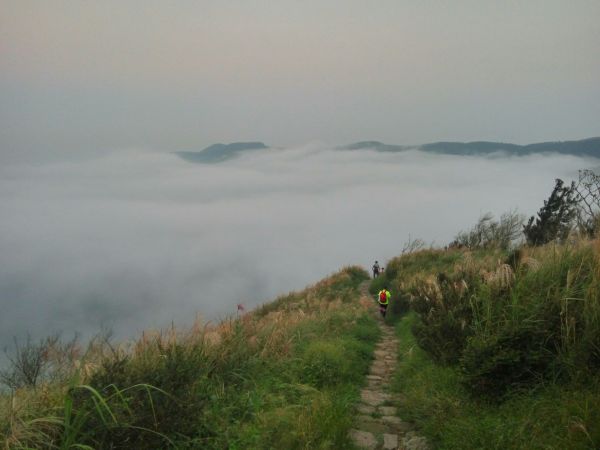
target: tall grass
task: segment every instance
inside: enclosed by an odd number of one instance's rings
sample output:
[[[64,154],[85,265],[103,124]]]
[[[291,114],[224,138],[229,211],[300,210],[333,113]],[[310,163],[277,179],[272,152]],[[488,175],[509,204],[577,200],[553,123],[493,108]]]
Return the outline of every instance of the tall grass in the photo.
[[[525,387],[545,379],[561,379],[570,380],[592,376],[599,369],[600,343],[600,244],[596,241],[577,239],[563,245],[552,244],[539,248],[521,248],[509,254],[498,250],[467,252],[456,250],[426,250],[393,260],[388,265],[387,277],[396,277],[383,281],[396,287],[400,299],[409,297],[410,306],[420,316],[413,326],[417,341],[438,363],[461,364],[465,382],[478,395],[500,397],[510,389]],[[378,279],[373,285],[383,283]]]
[[[399,296],[408,297],[412,311],[409,316],[396,315],[404,353],[394,388],[402,393],[404,414],[419,425],[439,448],[600,448],[600,319],[600,240],[572,239],[561,246],[554,243],[541,247],[522,247],[512,251],[486,250],[471,252],[456,250],[426,250],[398,258],[387,264],[398,269],[385,274],[390,278],[372,283],[373,289],[383,282],[397,287]]]
[[[91,350],[74,359],[68,378],[45,382],[35,388],[21,388],[0,396],[0,439],[6,449],[101,448],[125,449],[188,448],[226,449],[250,448],[349,448],[347,432],[351,422],[351,405],[358,399],[358,390],[369,364],[379,329],[368,311],[370,304],[359,302],[358,285],[369,277],[363,270],[351,266],[301,292],[291,293],[255,311],[211,325],[198,322],[189,329],[146,332],[135,342],[114,345],[95,341]]]
[[[473,397],[462,382],[462,373],[458,366],[439,365],[418,345],[411,330],[418,317],[413,312],[400,320],[396,328],[400,340],[399,363],[391,388],[400,393],[400,407],[404,419],[414,422],[436,449],[561,449],[579,450],[599,448],[600,440],[600,380],[591,377],[587,382],[564,385],[550,382],[544,383],[529,391],[514,392],[501,403],[491,403]]]

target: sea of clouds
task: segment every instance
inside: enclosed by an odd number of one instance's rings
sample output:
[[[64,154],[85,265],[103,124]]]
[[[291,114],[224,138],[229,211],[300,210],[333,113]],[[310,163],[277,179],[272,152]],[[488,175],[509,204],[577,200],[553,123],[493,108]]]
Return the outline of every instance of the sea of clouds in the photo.
[[[409,236],[445,246],[459,230],[469,228],[484,212],[497,214],[513,209],[532,216],[552,190],[555,178],[575,179],[578,169],[595,166],[599,161],[561,155],[470,157],[427,154],[416,150],[399,153],[379,153],[372,151],[340,151],[321,143],[298,147],[254,152],[220,164],[208,165],[187,163],[174,154],[132,149],[111,152],[96,158],[31,165],[11,164],[0,166],[0,282],[0,347],[9,345],[14,336],[32,335],[35,339],[61,330],[66,337],[77,331],[88,337],[104,327],[112,328],[118,337],[136,337],[143,329],[188,324],[199,314],[212,322],[235,313],[238,302],[250,308],[318,280],[345,265],[358,264],[368,268],[376,258],[382,263],[399,253]]]

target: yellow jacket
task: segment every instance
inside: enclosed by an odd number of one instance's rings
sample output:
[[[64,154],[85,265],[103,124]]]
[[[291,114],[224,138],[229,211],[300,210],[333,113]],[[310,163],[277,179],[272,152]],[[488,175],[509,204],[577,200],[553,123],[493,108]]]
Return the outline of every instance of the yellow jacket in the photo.
[[[389,304],[389,301],[391,297],[391,295],[389,291],[385,289],[379,291],[377,299],[380,304],[385,304],[385,305]],[[381,294],[384,293],[385,293],[385,302],[381,301]]]

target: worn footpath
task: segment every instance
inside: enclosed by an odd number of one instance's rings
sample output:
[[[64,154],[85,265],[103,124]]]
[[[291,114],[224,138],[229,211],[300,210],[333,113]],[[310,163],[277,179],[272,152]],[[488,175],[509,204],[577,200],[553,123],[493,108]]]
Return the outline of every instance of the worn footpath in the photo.
[[[374,352],[375,358],[371,366],[369,375],[367,376],[368,384],[361,392],[361,401],[356,408],[356,416],[354,428],[350,430],[350,436],[356,446],[361,449],[412,450],[428,450],[429,447],[425,438],[418,436],[411,424],[400,419],[401,413],[397,407],[397,399],[389,392],[389,388],[397,360],[397,353],[398,341],[394,333],[393,327],[387,326],[379,316],[379,312],[374,302],[374,312],[379,318],[379,325],[382,331],[382,337]],[[365,282],[361,287],[361,296],[371,299],[367,289],[370,282]]]

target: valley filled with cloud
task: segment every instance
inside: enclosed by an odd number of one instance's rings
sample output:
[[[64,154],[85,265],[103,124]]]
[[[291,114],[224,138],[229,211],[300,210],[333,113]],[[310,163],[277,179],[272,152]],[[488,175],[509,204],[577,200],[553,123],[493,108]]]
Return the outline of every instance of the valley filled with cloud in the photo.
[[[82,160],[25,164],[4,164],[0,169],[0,294],[4,302],[0,321],[0,347],[9,345],[13,338],[28,333],[37,338],[59,331],[66,336],[76,332],[89,337],[104,327],[112,328],[118,337],[134,337],[144,329],[188,324],[198,315],[214,321],[236,313],[236,304],[251,308],[289,291],[302,288],[350,263],[369,267],[376,258],[381,262],[400,253],[408,236],[441,246],[448,244],[459,230],[470,228],[483,213],[500,214],[513,208],[528,216],[535,214],[554,187],[554,179],[575,180],[579,169],[599,166],[597,159],[555,154],[517,156],[459,156],[431,154],[415,150],[393,153],[336,150],[332,145],[315,143],[297,147],[264,149],[220,164],[191,164],[173,154],[143,149],[121,150]]]

